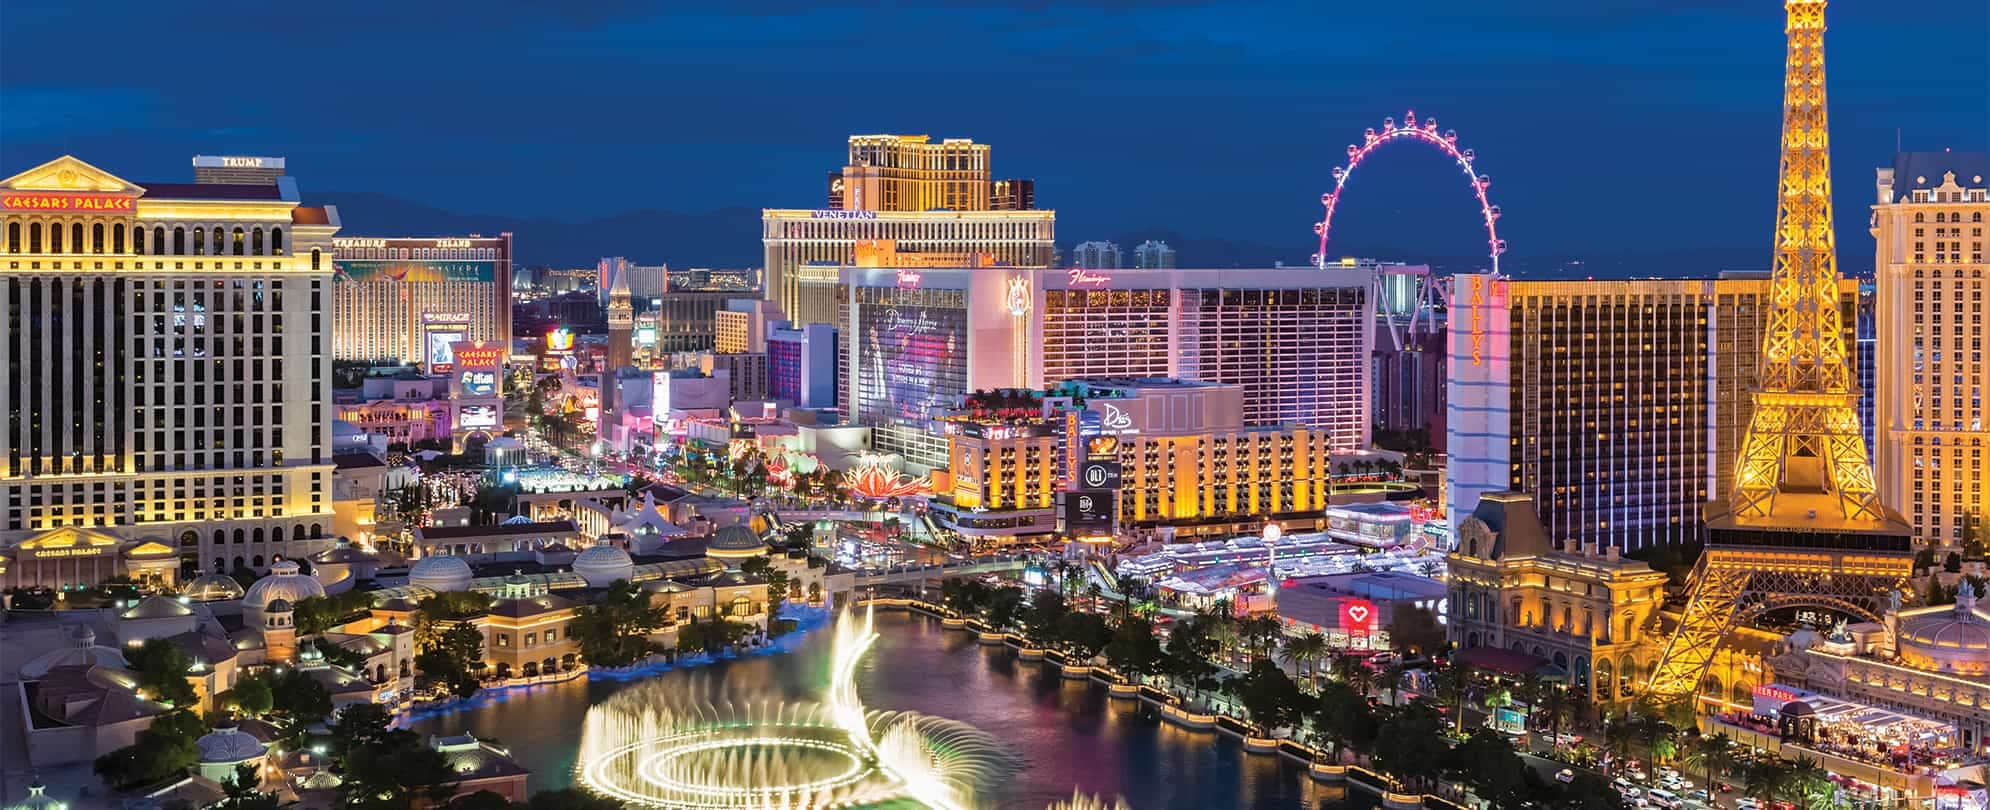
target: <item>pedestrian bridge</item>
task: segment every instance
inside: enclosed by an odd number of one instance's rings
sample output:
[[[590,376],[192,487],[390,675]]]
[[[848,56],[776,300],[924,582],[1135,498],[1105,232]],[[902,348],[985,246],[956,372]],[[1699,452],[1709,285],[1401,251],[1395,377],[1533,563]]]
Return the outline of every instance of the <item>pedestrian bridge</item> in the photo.
[[[1037,558],[1027,554],[1003,554],[930,564],[906,563],[883,567],[857,570],[854,584],[862,587],[940,579],[959,576],[973,576],[994,573],[1008,573],[1022,570]]]

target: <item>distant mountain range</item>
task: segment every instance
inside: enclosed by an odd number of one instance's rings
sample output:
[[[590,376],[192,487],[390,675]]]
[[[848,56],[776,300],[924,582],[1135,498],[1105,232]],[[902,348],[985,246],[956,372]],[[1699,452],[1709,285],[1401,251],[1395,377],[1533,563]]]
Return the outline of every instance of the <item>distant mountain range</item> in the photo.
[[[448,236],[510,232],[515,236],[516,261],[523,266],[583,267],[594,265],[600,257],[621,255],[642,262],[665,261],[676,267],[754,267],[762,263],[759,209],[729,208],[694,214],[654,210],[641,210],[577,222],[498,215],[463,214],[377,192],[321,192],[310,195],[313,203],[337,205],[347,236]],[[1511,275],[1530,278],[1708,277],[1725,270],[1766,270],[1769,257],[1767,248],[1670,248],[1583,255],[1510,255],[1502,258],[1502,270]],[[1122,247],[1124,262],[1133,262],[1133,246],[1152,238],[1175,247],[1182,265],[1209,268],[1258,268],[1305,263],[1309,254],[1304,245],[1276,245],[1182,233],[1167,229],[1151,229],[1110,237]],[[1430,265],[1439,272],[1471,272],[1486,266],[1485,256],[1422,255],[1419,251],[1342,242],[1345,254]],[[1846,272],[1854,272],[1861,263],[1846,261]],[[1060,245],[1067,251],[1084,237]]]

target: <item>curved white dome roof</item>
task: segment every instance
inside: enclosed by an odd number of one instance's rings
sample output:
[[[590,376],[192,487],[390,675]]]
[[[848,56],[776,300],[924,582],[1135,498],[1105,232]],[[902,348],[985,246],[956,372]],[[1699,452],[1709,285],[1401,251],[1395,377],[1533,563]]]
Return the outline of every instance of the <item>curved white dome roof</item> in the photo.
[[[260,613],[273,601],[281,599],[293,604],[306,598],[326,596],[326,592],[322,584],[314,577],[301,574],[299,564],[289,560],[281,560],[272,565],[270,574],[252,583],[244,597],[244,613]]]
[[[182,594],[197,602],[221,601],[243,598],[245,591],[233,577],[219,573],[207,573],[190,580],[182,589]]]
[[[1990,674],[1990,615],[1975,608],[1974,598],[1962,597],[1952,609],[1924,613],[1901,621],[1898,637],[1901,657],[1910,663],[1940,671],[1976,676]]]
[[[606,587],[617,580],[627,580],[632,576],[634,565],[629,555],[618,547],[603,544],[591,547],[577,555],[572,565],[573,571],[585,579],[589,587]]]
[[[128,666],[121,652],[115,648],[97,645],[95,632],[87,625],[79,625],[69,633],[71,642],[70,646],[47,652],[21,666],[19,673],[22,680],[34,680],[43,677],[51,670],[59,667],[74,666],[104,667],[122,669]]]
[[[473,578],[473,573],[468,564],[459,557],[440,555],[426,557],[417,562],[410,571],[409,583],[439,593],[457,592],[467,590]]]
[[[760,535],[748,527],[741,525],[733,525],[719,529],[707,548],[707,557],[749,557],[762,555],[767,552],[767,548]]]
[[[254,737],[234,726],[219,727],[197,739],[196,744],[200,762],[214,764],[232,764],[244,762],[264,755],[267,747]]]

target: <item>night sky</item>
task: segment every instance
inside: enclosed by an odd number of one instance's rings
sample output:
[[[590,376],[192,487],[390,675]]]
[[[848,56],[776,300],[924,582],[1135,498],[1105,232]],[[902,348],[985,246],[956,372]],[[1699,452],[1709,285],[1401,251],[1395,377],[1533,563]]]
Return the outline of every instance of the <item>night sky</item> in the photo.
[[[1781,5],[1773,0],[1605,0],[1245,3],[734,3],[700,11],[685,3],[416,2],[202,4],[9,0],[0,16],[0,167],[10,174],[66,151],[135,180],[190,180],[192,153],[285,155],[306,192],[375,191],[455,211],[580,220],[645,208],[693,213],[732,207],[816,207],[850,132],[912,132],[992,143],[996,175],[1037,178],[1040,205],[1058,209],[1060,243],[1152,230],[1276,245],[1303,261],[1331,170],[1363,129],[1412,107],[1475,147],[1515,255],[1576,255],[1719,248],[1769,255],[1783,51]],[[1890,162],[1898,129],[1906,149],[1984,149],[1990,142],[1990,3],[1983,0],[1843,0],[1830,10],[1829,73],[1841,239],[1847,270],[1871,266],[1862,207],[1872,200],[1873,167]],[[1433,153],[1406,145],[1358,173],[1336,226],[1344,245],[1466,255],[1480,249],[1475,207],[1461,177]]]

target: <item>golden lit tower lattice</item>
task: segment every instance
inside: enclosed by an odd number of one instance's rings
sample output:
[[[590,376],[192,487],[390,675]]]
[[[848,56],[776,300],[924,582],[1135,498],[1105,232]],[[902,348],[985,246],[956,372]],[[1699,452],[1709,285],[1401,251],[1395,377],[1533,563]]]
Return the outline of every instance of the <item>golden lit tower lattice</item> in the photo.
[[[1774,264],[1757,390],[1728,498],[1707,508],[1709,540],[1688,584],[1688,600],[1679,625],[1646,683],[1647,696],[1662,705],[1690,699],[1729,629],[1775,610],[1810,606],[1877,622],[1885,599],[1910,575],[1912,552],[1907,523],[1879,503],[1856,409],[1858,395],[1850,376],[1843,337],[1833,229],[1823,40],[1826,0],[1786,0],[1787,52]]]

